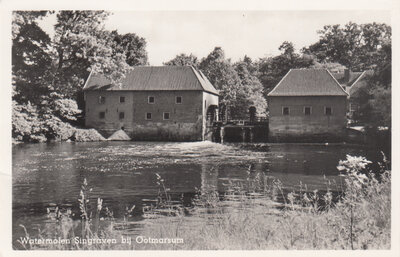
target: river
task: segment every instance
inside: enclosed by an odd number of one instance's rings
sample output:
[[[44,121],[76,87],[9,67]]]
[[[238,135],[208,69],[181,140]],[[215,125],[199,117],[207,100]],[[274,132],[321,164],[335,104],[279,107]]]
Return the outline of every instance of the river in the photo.
[[[284,189],[289,191],[298,187],[300,182],[307,185],[307,190],[324,190],[328,180],[336,185],[340,184],[337,168],[338,161],[345,158],[347,154],[364,156],[375,161],[378,157],[378,152],[360,145],[338,144],[222,144],[207,142],[177,143],[157,142],[111,142],[63,143],[33,144],[20,144],[12,147],[12,176],[13,240],[24,234],[19,224],[23,224],[30,230],[36,229],[46,222],[46,209],[53,206],[68,207],[79,214],[78,199],[83,179],[87,179],[90,188],[94,188],[90,195],[94,199],[100,198],[104,199],[103,205],[109,206],[114,212],[115,217],[121,217],[127,206],[136,205],[134,215],[136,219],[142,219],[142,208],[149,199],[156,199],[158,192],[156,173],[162,177],[171,195],[181,197],[186,204],[190,203],[196,189],[203,191],[216,191],[223,193],[230,181],[246,181],[249,175],[258,173],[281,181]]]

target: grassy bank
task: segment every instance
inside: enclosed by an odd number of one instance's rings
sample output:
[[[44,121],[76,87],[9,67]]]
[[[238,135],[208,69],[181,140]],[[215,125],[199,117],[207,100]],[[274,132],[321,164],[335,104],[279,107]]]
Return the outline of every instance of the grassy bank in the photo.
[[[135,206],[128,206],[123,217],[115,219],[111,210],[102,205],[102,200],[98,198],[97,203],[90,203],[90,188],[84,180],[79,201],[80,207],[80,218],[76,220],[70,210],[49,210],[49,216],[53,221],[31,238],[52,238],[71,239],[78,237],[82,239],[116,239],[116,243],[82,244],[47,244],[37,245],[21,244],[26,249],[147,249],[151,250],[162,249],[178,250],[255,249],[390,249],[391,175],[385,161],[380,165],[381,169],[373,172],[367,169],[370,162],[361,157],[347,156],[346,160],[340,162],[338,166],[343,180],[343,191],[336,200],[329,188],[324,192],[309,192],[304,185],[294,192],[285,194],[281,183],[276,180],[265,181],[257,175],[243,183],[231,183],[230,189],[223,195],[213,192],[198,192],[191,206],[182,206],[173,201],[164,185],[164,180],[158,175],[156,179],[159,189],[159,195],[155,204],[143,210],[144,221],[129,221]],[[169,239],[183,239],[182,243],[159,243]],[[121,243],[121,237],[132,237],[132,244]],[[139,226],[138,232],[132,232]]]

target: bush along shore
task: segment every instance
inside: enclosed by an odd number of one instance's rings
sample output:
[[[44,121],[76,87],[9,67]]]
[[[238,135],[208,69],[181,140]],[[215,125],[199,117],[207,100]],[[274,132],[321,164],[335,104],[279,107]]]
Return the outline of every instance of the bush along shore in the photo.
[[[341,179],[341,189],[337,197],[333,192],[334,184],[327,181],[327,188],[324,192],[307,190],[307,186],[303,185],[291,192],[286,191],[280,181],[272,178],[264,179],[261,174],[249,174],[248,180],[243,182],[231,182],[223,196],[215,192],[204,192],[198,191],[190,206],[185,206],[172,200],[163,180],[158,174],[155,178],[159,191],[158,197],[151,205],[143,207],[141,214],[145,219],[141,221],[135,221],[131,219],[135,206],[127,206],[123,217],[115,218],[112,211],[103,204],[103,200],[99,198],[95,202],[90,196],[91,191],[85,178],[78,201],[81,214],[75,214],[69,209],[54,208],[47,210],[50,221],[42,228],[35,232],[25,229],[25,237],[21,237],[13,246],[17,249],[65,249],[88,250],[113,249],[185,250],[282,249],[390,249],[391,227],[391,171],[384,156],[379,170],[369,170],[369,161],[362,157],[347,156],[346,160],[340,161],[338,167]],[[140,227],[140,231],[132,234],[134,227]],[[126,243],[127,238],[131,239],[130,243]]]
[[[79,142],[94,141],[102,141],[106,140],[99,132],[94,129],[77,128],[71,124],[77,124],[77,116],[81,115],[81,110],[79,110],[75,101],[70,99],[59,99],[52,102],[48,107],[46,104],[50,101],[45,101],[44,106],[39,107],[29,103],[25,104],[19,104],[15,101],[13,101],[12,119],[12,143],[27,142],[37,142],[60,141],[75,141]]]

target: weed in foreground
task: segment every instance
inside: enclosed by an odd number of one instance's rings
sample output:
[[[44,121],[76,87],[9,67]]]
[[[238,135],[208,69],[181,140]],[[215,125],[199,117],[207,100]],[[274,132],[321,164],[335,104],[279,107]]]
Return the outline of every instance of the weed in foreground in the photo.
[[[340,161],[338,167],[344,180],[343,191],[336,200],[328,184],[326,192],[308,191],[306,185],[300,185],[299,190],[287,193],[280,181],[260,173],[254,174],[248,173],[249,177],[245,182],[229,182],[227,191],[222,196],[216,192],[202,192],[198,190],[191,208],[185,207],[172,200],[163,178],[157,174],[156,179],[159,192],[154,205],[146,207],[143,211],[145,217],[152,221],[142,228],[141,234],[155,238],[184,238],[184,244],[150,244],[142,245],[100,244],[84,245],[80,244],[60,245],[46,245],[44,249],[86,249],[90,250],[105,249],[184,249],[188,250],[243,249],[390,249],[390,224],[391,174],[385,157],[380,165],[381,169],[374,172],[368,169],[369,161],[362,157],[347,156],[346,160]],[[48,211],[53,222],[43,230],[39,230],[36,238],[55,238],[70,239],[78,236],[82,239],[97,239],[120,238],[135,206],[127,207],[123,221],[119,222],[114,219],[112,211],[103,206],[103,200],[98,198],[95,207],[91,205],[86,178],[83,182],[79,200],[80,212],[80,219],[76,221],[70,209],[62,210],[57,207]],[[39,246],[31,246],[25,244],[26,249],[43,249]],[[278,198],[281,203],[277,203]]]

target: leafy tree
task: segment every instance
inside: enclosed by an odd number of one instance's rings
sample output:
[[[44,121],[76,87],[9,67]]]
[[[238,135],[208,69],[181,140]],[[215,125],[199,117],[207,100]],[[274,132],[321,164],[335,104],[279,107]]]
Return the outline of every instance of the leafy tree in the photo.
[[[258,116],[266,116],[267,103],[263,95],[263,89],[262,85],[258,79],[251,71],[256,72],[252,61],[249,57],[245,56],[244,60],[235,63],[234,67],[239,77],[241,82],[241,86],[242,90],[239,91],[237,103],[239,99],[241,102],[240,104],[236,104],[235,113],[247,113],[250,107],[252,106],[256,107],[257,112]]]
[[[235,105],[235,102],[241,86],[240,80],[235,70],[229,60],[225,59],[225,54],[221,47],[215,47],[213,51],[205,58],[203,58],[199,66],[199,68],[215,87],[219,90],[220,94],[220,103],[222,108],[222,112],[225,113],[225,117],[228,118],[229,114],[229,108]]]
[[[382,51],[378,55],[385,57],[376,62],[380,64],[375,69],[372,75],[366,77],[367,85],[361,89],[358,93],[357,99],[360,105],[360,109],[354,119],[375,130],[380,126],[388,127],[391,131],[391,78],[391,71],[392,70],[391,63],[391,43],[389,42],[384,45],[379,51]]]
[[[293,68],[306,68],[312,66],[315,62],[314,58],[309,55],[304,55],[300,56],[299,54],[295,53],[293,43],[285,41],[279,48],[282,52],[280,55],[273,57],[263,58],[259,60],[258,66],[259,68],[258,73],[258,77],[262,84],[264,89],[264,96],[266,97],[267,95],[277,84],[288,71]]]
[[[52,108],[54,115],[58,116],[62,121],[69,122],[73,122],[77,120],[77,117],[82,111],[79,109],[76,101],[72,99],[57,99],[51,104],[53,104]]]
[[[292,42],[284,41],[280,46],[278,49],[283,52],[282,53],[282,54],[290,58],[293,58],[294,54],[295,56],[295,51],[294,46]]]
[[[12,14],[12,38],[15,39],[20,33],[20,29],[27,24],[38,23],[36,23],[36,20],[45,16],[50,12],[48,11],[14,11]]]
[[[196,68],[198,68],[199,64],[198,58],[192,54],[188,55],[187,55],[183,53],[178,55],[175,58],[167,62],[163,63],[164,65],[175,66],[192,66]]]
[[[360,100],[361,104],[359,115],[355,117],[359,121],[364,124],[371,128],[375,129],[380,126],[384,126],[389,128],[390,131],[391,127],[391,66],[390,64],[381,69],[380,69],[371,76],[367,78],[369,84],[364,88],[362,88],[358,98]]]
[[[140,37],[134,33],[128,33],[120,36],[116,30],[111,32],[114,42],[114,50],[116,53],[125,54],[126,63],[131,66],[148,65],[148,55],[146,50],[146,46],[147,42],[144,38]]]
[[[246,55],[245,55],[242,61],[242,62],[246,67],[247,71],[253,76],[257,76],[258,75],[258,71],[259,67],[258,68],[258,63],[253,61],[251,58]]]
[[[90,71],[99,72],[103,74],[114,83],[116,83],[123,78],[129,67],[126,61],[125,54],[113,52],[113,47],[114,41],[111,32],[104,30],[104,22],[110,13],[103,11],[60,11],[57,15],[57,22],[55,25],[55,35],[53,45],[55,49],[54,53],[55,67],[52,83],[59,92],[69,97],[76,97],[76,93],[81,89]]]
[[[14,100],[12,102],[12,137],[17,140],[22,141],[46,141],[45,137],[41,131],[42,130],[38,112],[37,107],[28,102],[26,103],[20,104]]]
[[[109,13],[102,11],[61,11],[57,13],[57,22],[55,26],[55,35],[52,40],[37,24],[37,19],[45,16],[48,12],[30,12],[18,11],[13,13],[12,34],[13,43],[12,47],[13,89],[13,137],[19,140],[34,141],[44,141],[48,138],[68,139],[75,129],[69,125],[75,123],[81,112],[78,108],[75,100],[90,72],[100,72],[104,74],[114,83],[118,83],[130,67],[126,61],[133,65],[135,61],[141,62],[148,59],[144,51],[145,45],[144,39],[137,37],[133,34],[121,35],[121,45],[117,45],[114,34],[104,29],[104,22]],[[134,49],[137,45],[138,49]]]
[[[360,71],[368,69],[375,68],[378,60],[385,58],[381,56],[379,50],[385,43],[391,39],[391,27],[385,24],[373,23],[363,24],[359,25],[350,21],[343,28],[339,25],[330,25],[324,26],[322,30],[318,31],[320,35],[319,41],[302,50],[303,52],[315,55],[319,62],[337,62],[355,71]]]
[[[368,103],[371,108],[367,114],[368,120],[367,124],[374,126],[372,127],[385,126],[391,129],[391,88],[377,87],[376,86],[371,89],[370,93],[372,96]]]
[[[205,58],[203,58],[199,66],[199,68],[207,77],[214,86],[219,90],[221,95],[220,104],[221,110],[224,114],[226,118],[241,119],[247,118],[249,109],[250,106],[255,106],[259,115],[265,115],[266,109],[266,102],[262,94],[263,89],[261,84],[255,75],[257,71],[256,66],[249,57],[245,56],[243,60],[235,64],[231,64],[230,60],[225,58],[224,51],[219,47],[215,47],[213,51]]]
[[[345,72],[343,71],[347,68],[346,67],[339,63],[320,63],[316,62],[310,67],[313,68],[322,69],[326,69],[330,71],[332,73]]]
[[[49,78],[49,71],[51,67],[50,46],[51,42],[49,37],[39,26],[36,20],[46,15],[46,12],[39,12],[31,11],[27,12],[18,11],[13,12],[12,51],[12,61],[13,89],[15,92],[13,98],[18,100],[18,102],[28,102],[38,104],[42,96],[48,92],[48,83],[46,82]]]

